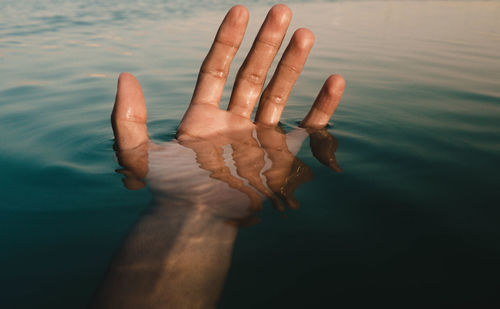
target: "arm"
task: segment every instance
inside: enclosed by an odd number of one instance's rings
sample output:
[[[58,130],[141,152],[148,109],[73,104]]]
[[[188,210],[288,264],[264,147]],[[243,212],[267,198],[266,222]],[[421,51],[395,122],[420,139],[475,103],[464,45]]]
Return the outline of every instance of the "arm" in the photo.
[[[202,65],[190,105],[181,122],[175,141],[159,146],[149,142],[146,126],[147,116],[143,93],[138,81],[131,74],[122,73],[119,78],[117,95],[112,115],[112,123],[120,163],[124,168],[126,186],[135,190],[147,184],[153,194],[153,206],[136,225],[114,260],[94,303],[94,308],[212,308],[216,305],[229,265],[238,222],[250,221],[254,212],[260,209],[263,198],[270,198],[278,209],[280,198],[293,207],[299,206],[291,194],[296,186],[309,178],[307,173],[297,174],[298,170],[307,171],[304,164],[287,149],[287,137],[276,127],[288,97],[306,60],[314,40],[313,34],[307,29],[299,29],[294,33],[268,86],[263,90],[266,75],[286,33],[291,17],[291,10],[283,5],[276,5],[269,12],[246,59],[238,73],[227,112],[218,107],[231,62],[243,38],[248,20],[248,11],[242,6],[234,6],[224,18],[211,48]],[[320,128],[325,126],[339,102],[344,88],[344,80],[339,75],[332,75],[326,82],[301,126],[308,128]],[[178,162],[180,156],[175,151],[191,151],[190,162]],[[234,169],[228,168],[225,151],[230,151],[230,161],[234,162]],[[260,96],[255,123],[250,118]]]
[[[221,292],[226,274],[229,268],[233,244],[236,236],[237,226],[223,219],[215,217],[202,205],[171,204],[153,204],[149,212],[144,215],[128,237],[113,263],[96,299],[95,308],[214,308]]]

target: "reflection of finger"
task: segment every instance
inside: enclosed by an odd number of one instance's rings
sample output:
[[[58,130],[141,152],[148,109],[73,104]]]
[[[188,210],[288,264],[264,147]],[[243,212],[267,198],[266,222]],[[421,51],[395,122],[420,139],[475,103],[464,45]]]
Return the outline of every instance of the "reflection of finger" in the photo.
[[[282,57],[271,80],[262,95],[256,115],[256,122],[274,126],[278,123],[290,93],[305,63],[310,50],[314,42],[314,35],[310,30],[302,28],[296,31]]]
[[[296,189],[302,184],[313,179],[313,174],[310,168],[303,162],[299,159],[295,158],[291,167],[288,175],[280,188],[280,194],[282,198],[286,201],[290,208],[297,209],[299,208],[299,203],[295,198],[293,194]]]
[[[261,221],[262,220],[258,217],[254,216],[252,216],[239,220],[236,222],[238,227],[240,228],[249,227],[259,224]]]
[[[272,163],[272,167],[263,173],[267,179],[267,184],[272,191],[279,196],[292,208],[298,208],[298,203],[293,197],[293,191],[302,183],[311,178],[307,176],[305,181],[302,175],[306,172],[310,170],[303,162],[299,160],[288,150],[285,135],[278,127],[270,127],[261,125],[257,127],[258,137],[261,145],[267,154]]]
[[[212,46],[201,67],[191,104],[209,104],[218,106],[225,84],[231,63],[239,47],[244,35],[248,21],[248,12],[246,8],[238,4],[229,10],[223,21],[218,31]]]
[[[300,124],[301,127],[318,128],[323,128],[327,124],[339,103],[345,87],[345,80],[339,75],[331,75],[325,82],[308,114]]]
[[[341,169],[337,162],[335,155],[336,150],[338,145],[337,139],[331,135],[326,129],[318,129],[320,130],[309,129],[310,137],[310,144],[312,152],[315,158],[323,164],[329,167],[337,172],[341,172]]]
[[[286,134],[286,142],[289,150],[293,155],[297,155],[299,151],[304,140],[308,137],[308,133],[305,129],[301,128],[294,128],[292,131]]]
[[[132,174],[129,170],[123,169],[117,169],[116,172],[121,174],[125,176],[122,180],[123,183],[126,188],[130,190],[138,190],[144,188],[146,185],[144,181],[135,177],[133,173]]]
[[[133,149],[120,150],[116,151],[116,155],[118,162],[123,168],[116,171],[126,177],[123,180],[125,187],[130,190],[137,190],[142,188],[145,186],[145,182],[143,180],[146,176],[148,172],[148,143],[144,143]]]
[[[244,179],[259,192],[271,200],[275,208],[281,209],[283,208],[278,198],[264,184],[260,174],[265,165],[264,152],[259,146],[258,142],[251,136],[244,141],[239,143],[232,143],[231,146],[233,150],[232,156],[236,169],[237,174]]]
[[[210,177],[220,180],[228,184],[230,187],[240,191],[248,196],[251,202],[251,206],[252,210],[260,210],[262,206],[260,196],[240,179],[233,176],[224,161],[223,153],[223,149],[207,141],[199,140],[190,140],[181,143],[184,146],[190,148],[196,153],[196,160],[202,169],[204,169],[210,172]]]
[[[249,118],[260,95],[262,89],[269,69],[286,33],[292,14],[290,9],[286,6],[282,4],[277,4],[269,12],[256,38],[250,51],[238,73],[233,90],[228,108],[230,112]]]
[[[116,148],[121,149],[131,149],[147,142],[148,140],[146,123],[147,121],[147,113],[143,93],[140,84],[134,76],[128,73],[121,73],[118,80],[118,86],[115,103],[111,117],[111,121],[115,138]]]

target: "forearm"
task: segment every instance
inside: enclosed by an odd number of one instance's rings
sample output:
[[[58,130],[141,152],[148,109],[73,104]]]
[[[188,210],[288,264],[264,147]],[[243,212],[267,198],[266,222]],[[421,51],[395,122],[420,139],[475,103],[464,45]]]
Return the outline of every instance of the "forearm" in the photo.
[[[151,206],[150,211],[138,222],[113,262],[96,299],[95,308],[214,308],[221,291],[230,262],[234,240],[236,236],[237,227],[223,219],[214,216],[206,205],[162,205]]]

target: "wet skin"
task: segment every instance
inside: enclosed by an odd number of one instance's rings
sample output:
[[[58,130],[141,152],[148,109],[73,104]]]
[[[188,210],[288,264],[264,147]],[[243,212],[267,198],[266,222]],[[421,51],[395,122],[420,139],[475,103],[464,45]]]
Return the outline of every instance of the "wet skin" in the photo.
[[[143,92],[137,79],[129,73],[120,74],[116,99],[111,118],[117,153],[125,186],[130,189],[139,189],[148,184],[153,194],[153,207],[136,225],[112,263],[110,270],[92,305],[99,308],[215,308],[230,262],[232,249],[238,226],[256,223],[255,215],[262,207],[262,202],[269,198],[277,210],[284,210],[284,204],[292,208],[299,208],[298,202],[293,196],[293,192],[299,185],[313,177],[310,169],[295,156],[305,138],[309,136],[313,155],[322,163],[336,171],[340,171],[334,155],[337,145],[336,140],[324,129],[339,103],[345,86],[343,78],[338,75],[328,76],[311,108],[297,129],[286,135],[278,124],[289,95],[305,63],[315,38],[310,30],[302,28],[295,31],[267,87],[263,89],[267,73],[286,33],[292,13],[286,5],[275,5],[269,12],[236,78],[227,110],[220,109],[219,105],[231,62],[243,38],[249,17],[247,9],[241,5],[231,8],[223,20],[208,54],[202,64],[192,99],[178,129],[176,139],[162,145],[152,144],[147,135],[147,114]],[[179,165],[192,172],[164,173],[159,171],[179,171]],[[233,167],[228,166],[227,152],[232,160]],[[256,119],[250,118],[257,104]]]

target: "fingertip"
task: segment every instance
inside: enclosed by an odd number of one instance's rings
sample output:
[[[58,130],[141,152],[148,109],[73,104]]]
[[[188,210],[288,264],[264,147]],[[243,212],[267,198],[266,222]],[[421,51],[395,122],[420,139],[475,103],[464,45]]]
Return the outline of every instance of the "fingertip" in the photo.
[[[292,11],[287,5],[283,4],[276,4],[270,9],[269,14],[272,17],[277,18],[282,22],[289,22],[291,19],[292,15]]]
[[[329,76],[325,82],[325,89],[330,96],[338,96],[342,94],[344,90],[346,85],[346,81],[345,80],[341,75],[337,74],[334,74]]]
[[[249,12],[247,8],[245,6],[241,5],[234,5],[228,12],[225,19],[230,22],[232,26],[245,25],[248,23],[249,17]]]
[[[119,74],[118,81],[118,85],[123,84],[121,85],[133,82],[138,82],[135,76],[132,74],[128,72],[122,72]]]
[[[130,97],[134,98],[136,100],[138,99],[143,100],[143,96],[142,89],[140,83],[136,77],[132,74],[127,72],[123,72],[119,74],[117,88],[117,96],[122,98],[125,97],[127,98]],[[118,99],[117,101],[116,103],[118,103]]]
[[[315,37],[312,31],[306,28],[298,28],[294,33],[291,40],[292,40],[297,47],[302,50],[310,50],[312,47],[314,43],[315,39]]]
[[[235,17],[244,18],[248,18],[249,16],[249,12],[247,8],[244,5],[238,4],[234,6],[228,11],[233,14],[234,14]]]
[[[132,74],[127,72],[120,73],[118,78],[117,93],[113,113],[113,117],[117,117],[118,119],[129,120],[128,118],[133,118],[132,121],[138,120],[145,121],[145,117],[147,117],[144,100],[144,95],[140,84],[136,77]]]
[[[281,28],[282,26],[288,27],[289,22],[292,18],[292,10],[287,6],[283,4],[276,4],[270,9],[266,19],[267,19],[271,20],[274,25]]]
[[[134,77],[134,75],[128,72],[121,72],[119,75],[119,80],[125,79],[127,78]]]

